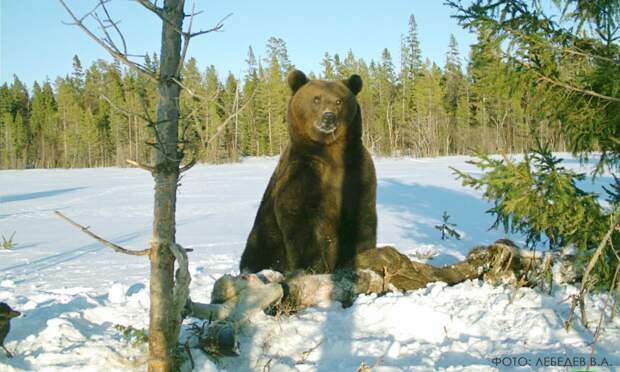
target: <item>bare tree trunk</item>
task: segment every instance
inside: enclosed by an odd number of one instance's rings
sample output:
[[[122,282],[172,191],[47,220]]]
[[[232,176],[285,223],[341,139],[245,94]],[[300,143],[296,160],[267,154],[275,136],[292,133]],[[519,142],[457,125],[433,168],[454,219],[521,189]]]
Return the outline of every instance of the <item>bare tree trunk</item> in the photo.
[[[208,110],[205,116],[205,124],[204,129],[202,132],[202,137],[201,139],[204,153],[206,154],[206,158],[205,160],[209,161],[210,159],[210,155],[208,150],[209,148],[209,130],[210,116]]]
[[[268,108],[269,106],[268,113],[268,127],[269,147],[269,156],[273,155],[272,136],[272,114],[271,97],[271,93],[268,93]]]
[[[154,154],[154,168],[153,175],[155,183],[153,232],[150,250],[150,311],[149,334],[149,352],[148,371],[172,371],[174,367],[174,354],[177,344],[179,330],[176,321],[171,315],[173,304],[174,272],[174,257],[170,248],[175,242],[175,226],[176,196],[179,173],[178,151],[177,147],[178,137],[179,99],[180,87],[172,79],[181,79],[178,75],[181,47],[181,35],[177,30],[182,30],[184,0],[165,0],[163,10],[167,21],[162,22],[162,46],[160,56],[160,72],[158,85],[159,97],[156,128],[158,146]]]
[[[140,151],[140,146],[139,141],[145,142],[142,138],[140,127],[138,124],[138,117],[134,115],[134,121],[135,135],[134,142],[135,140],[134,149],[135,159],[137,159],[137,161],[143,161],[142,156],[142,151]]]
[[[390,156],[393,156],[394,152],[394,143],[393,132],[394,130],[392,124],[391,109],[391,105],[389,101],[387,105],[386,115],[386,119],[388,127],[389,152]]]
[[[132,121],[133,116],[128,116],[127,120],[128,128],[128,146],[129,158],[132,159],[137,159],[137,155],[136,157],[132,152],[132,145],[133,147],[132,140],[132,125],[133,119]]]
[[[238,153],[239,155],[238,136],[238,128],[239,100],[239,89],[240,81],[237,81],[236,86],[234,106],[235,124],[234,136],[233,153],[233,157],[235,161],[239,158]]]
[[[46,161],[45,144],[45,137],[44,130],[41,131],[43,132],[41,135],[41,167],[45,168]]]
[[[91,148],[91,143],[89,140],[87,143],[87,147],[88,163],[88,167],[91,168],[92,166]]]
[[[145,107],[145,120],[154,131],[155,143],[152,164],[144,164],[128,159],[129,163],[151,172],[155,183],[152,238],[149,250],[139,251],[127,250],[95,235],[86,228],[64,217],[63,218],[100,242],[118,252],[134,255],[150,255],[150,275],[149,354],[148,371],[173,371],[177,368],[175,357],[182,321],[182,311],[188,298],[190,280],[186,250],[175,243],[176,221],[176,195],[180,173],[189,170],[195,163],[196,158],[182,167],[183,151],[179,147],[178,131],[180,90],[183,86],[180,75],[189,42],[192,37],[216,31],[223,27],[222,20],[212,29],[191,33],[191,27],[194,11],[191,12],[188,31],[183,31],[184,9],[184,0],[165,0],[162,8],[150,0],[135,0],[162,20],[162,34],[159,73],[131,60],[121,32],[109,15],[104,1],[99,0],[99,6],[105,11],[106,17],[104,21],[113,26],[123,42],[123,53],[104,29],[105,37],[97,37],[83,22],[86,16],[78,18],[62,0],[58,0],[73,20],[73,24],[82,30],[116,59],[135,69],[157,83],[159,96],[156,121],[152,122]],[[78,136],[73,161],[75,163],[82,138]],[[136,141],[142,136],[139,128],[133,133]],[[91,162],[90,142],[88,148],[88,161]],[[178,268],[175,274],[175,260]],[[136,142],[136,156],[138,148]]]

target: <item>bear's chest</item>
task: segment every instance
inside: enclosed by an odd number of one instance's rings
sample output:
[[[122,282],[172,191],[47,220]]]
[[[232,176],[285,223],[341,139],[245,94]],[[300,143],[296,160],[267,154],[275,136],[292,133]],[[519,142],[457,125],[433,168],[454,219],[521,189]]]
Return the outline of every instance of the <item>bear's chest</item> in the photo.
[[[330,195],[335,195],[342,190],[345,172],[344,168],[337,163],[320,160],[310,160],[307,165],[307,170],[312,173],[312,177],[315,179],[316,183],[315,185],[325,192]]]
[[[329,162],[319,158],[306,158],[302,160],[291,162],[287,174],[301,183],[302,192],[305,197],[315,197],[327,203],[339,206],[342,192],[345,174],[344,169],[333,162]]]

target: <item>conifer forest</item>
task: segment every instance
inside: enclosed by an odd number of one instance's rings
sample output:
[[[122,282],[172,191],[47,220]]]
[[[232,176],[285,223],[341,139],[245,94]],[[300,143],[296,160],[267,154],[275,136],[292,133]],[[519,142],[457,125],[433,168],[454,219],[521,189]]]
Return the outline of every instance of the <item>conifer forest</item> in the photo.
[[[568,150],[561,121],[549,112],[570,105],[555,86],[539,83],[537,76],[523,71],[523,66],[505,57],[500,38],[482,28],[476,29],[478,39],[467,56],[460,55],[455,38],[446,36],[445,61],[440,65],[425,58],[419,42],[415,17],[411,15],[398,51],[383,50],[376,60],[366,61],[357,57],[351,49],[344,55],[326,52],[321,63],[322,71],[309,72],[312,79],[344,79],[355,73],[363,77],[364,87],[359,98],[363,116],[365,144],[374,155],[423,157],[473,153],[477,151],[514,153],[528,151],[537,141],[547,143],[552,150]],[[76,54],[71,74],[40,82],[28,87],[15,75],[12,83],[0,86],[0,168],[102,167],[126,164],[126,159],[145,161],[154,142],[151,118],[155,117],[157,91],[153,82],[117,62],[99,60],[85,67]],[[212,65],[201,71],[195,58],[188,59],[182,72],[181,131],[186,144],[184,151],[193,151],[201,162],[217,163],[235,161],[242,157],[278,155],[287,142],[286,107],[290,93],[285,80],[287,73],[295,67],[288,56],[285,40],[273,36],[267,42],[267,55],[259,58],[249,47],[243,77],[217,70]],[[145,55],[146,68],[157,69],[158,55]],[[597,114],[583,108],[582,118]]]

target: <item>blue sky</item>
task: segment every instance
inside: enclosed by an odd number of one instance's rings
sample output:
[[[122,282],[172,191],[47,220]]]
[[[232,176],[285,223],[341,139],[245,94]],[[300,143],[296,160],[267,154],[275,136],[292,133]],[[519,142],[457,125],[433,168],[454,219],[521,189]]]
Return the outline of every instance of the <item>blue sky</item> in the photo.
[[[196,9],[205,11],[194,19],[194,30],[211,27],[228,13],[234,13],[226,22],[222,32],[208,34],[192,40],[188,55],[196,58],[201,69],[213,63],[222,76],[231,70],[235,75],[243,72],[248,49],[251,44],[257,56],[264,56],[266,43],[269,37],[276,36],[285,40],[291,60],[296,67],[307,72],[321,70],[320,63],[325,52],[338,53],[343,57],[350,48],[358,58],[379,60],[383,47],[390,49],[396,66],[398,64],[400,35],[406,32],[409,14],[416,16],[423,55],[443,66],[449,37],[452,32],[458,41],[462,58],[467,56],[469,45],[475,41],[475,36],[460,28],[455,20],[450,17],[452,10],[443,4],[443,0],[340,0],[287,1],[281,0],[196,0]],[[34,82],[70,73],[73,54],[77,54],[85,67],[98,58],[112,60],[105,52],[76,27],[64,25],[60,21],[69,21],[68,15],[57,0],[0,0],[0,82],[11,81],[14,73],[29,86]],[[119,19],[131,53],[140,54],[159,50],[160,26],[158,19],[132,0],[112,0],[108,7],[114,19]],[[76,14],[83,14],[92,8],[97,0],[65,0]],[[192,0],[186,0],[187,12],[191,8]]]

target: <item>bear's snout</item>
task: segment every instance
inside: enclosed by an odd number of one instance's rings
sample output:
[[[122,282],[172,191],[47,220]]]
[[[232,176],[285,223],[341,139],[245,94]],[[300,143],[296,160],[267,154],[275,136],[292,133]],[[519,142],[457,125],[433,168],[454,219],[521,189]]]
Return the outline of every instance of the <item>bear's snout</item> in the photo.
[[[336,120],[336,114],[332,112],[324,112],[322,116],[322,123],[327,125],[331,125],[335,124]]]
[[[317,124],[317,129],[321,132],[326,134],[333,133],[335,130],[337,125],[336,120],[337,122],[337,117],[335,113],[327,111],[322,114],[318,123]]]

